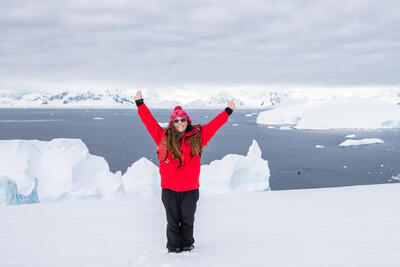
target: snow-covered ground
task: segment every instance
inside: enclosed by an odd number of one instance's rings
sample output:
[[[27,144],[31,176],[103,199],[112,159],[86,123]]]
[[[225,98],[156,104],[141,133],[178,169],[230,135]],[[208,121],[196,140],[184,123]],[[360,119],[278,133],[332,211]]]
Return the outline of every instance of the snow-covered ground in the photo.
[[[191,252],[176,254],[167,254],[165,247],[165,216],[160,197],[104,200],[74,201],[0,207],[0,249],[1,253],[0,266],[38,266],[42,267],[51,266],[97,266],[193,266],[332,266],[399,266],[398,247],[400,240],[400,216],[398,209],[400,184],[375,185],[319,189],[275,191],[248,193],[214,194],[201,190],[195,225],[195,249]]]
[[[54,139],[50,141],[26,140],[0,140],[0,205],[61,201],[67,199],[86,199],[90,198],[105,199],[137,196],[137,195],[150,197],[160,194],[160,177],[157,166],[148,159],[143,158],[133,163],[123,175],[119,170],[115,173],[110,171],[107,161],[102,157],[91,155],[86,146],[80,139]],[[213,191],[222,193],[235,192],[247,192],[269,190],[269,172],[268,161],[262,159],[261,151],[256,141],[254,140],[246,156],[230,154],[221,159],[202,166],[200,181],[203,187]]]
[[[371,99],[354,97],[350,98],[344,98],[325,101],[311,102],[293,105],[282,105],[272,110],[260,112],[257,118],[257,123],[269,125],[285,125],[289,124],[294,125],[298,129],[369,129],[392,128],[400,128],[400,105],[380,101]]]

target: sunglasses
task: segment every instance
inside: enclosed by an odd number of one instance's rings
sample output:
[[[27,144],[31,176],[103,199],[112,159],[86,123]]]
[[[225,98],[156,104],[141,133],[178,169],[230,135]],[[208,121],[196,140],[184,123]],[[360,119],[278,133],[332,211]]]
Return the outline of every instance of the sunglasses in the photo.
[[[187,119],[186,118],[182,118],[179,120],[180,119],[175,119],[172,121],[176,124],[180,122],[179,121],[183,123],[187,121]]]

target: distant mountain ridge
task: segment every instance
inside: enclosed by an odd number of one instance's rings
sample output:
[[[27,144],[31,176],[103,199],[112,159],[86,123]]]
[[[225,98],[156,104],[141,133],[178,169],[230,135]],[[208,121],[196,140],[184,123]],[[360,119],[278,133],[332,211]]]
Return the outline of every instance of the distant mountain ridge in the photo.
[[[154,108],[170,108],[176,105],[181,105],[185,108],[204,109],[220,108],[226,105],[226,99],[234,99],[235,103],[238,108],[247,109],[255,108],[260,109],[273,107],[277,105],[288,105],[296,103],[304,103],[319,100],[326,100],[345,97],[351,97],[355,96],[373,99],[398,104],[400,103],[400,89],[392,90],[368,89],[356,90],[352,91],[346,90],[279,90],[266,90],[240,90],[232,91],[222,90],[216,91],[212,94],[202,94],[198,91],[168,91],[168,93],[157,91],[146,91],[144,95],[145,101],[148,106]],[[114,90],[96,91],[84,90],[79,92],[66,90],[54,92],[10,91],[0,90],[0,108],[127,108],[136,107],[134,97],[137,91],[133,90]]]
[[[136,106],[133,93],[108,90],[104,92],[94,92],[90,91],[80,92],[72,92],[64,91],[55,93],[45,92],[41,93],[33,92],[22,92],[0,91],[0,108],[26,107],[57,108],[80,107],[91,108],[127,108]],[[186,108],[219,108],[226,105],[226,99],[235,99],[236,105],[240,108],[263,108],[272,106],[280,102],[280,97],[277,93],[260,95],[251,99],[247,98],[247,102],[235,97],[224,91],[218,93],[207,98],[193,100],[184,102],[175,97],[171,97],[175,100],[164,99],[156,93],[145,95],[145,100],[147,105],[154,108],[169,108],[174,105],[182,105]]]

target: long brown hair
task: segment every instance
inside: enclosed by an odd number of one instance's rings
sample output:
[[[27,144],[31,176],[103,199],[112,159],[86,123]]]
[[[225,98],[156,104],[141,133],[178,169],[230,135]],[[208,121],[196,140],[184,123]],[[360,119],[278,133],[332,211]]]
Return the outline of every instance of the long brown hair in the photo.
[[[168,152],[172,154],[174,159],[180,159],[182,155],[179,148],[179,144],[181,141],[181,135],[178,130],[174,126],[172,121],[171,121],[167,129],[167,137],[168,135],[167,142]],[[193,134],[190,138],[191,154],[192,158],[195,155],[199,155],[203,152],[203,148],[201,140],[201,135],[202,125],[198,124],[200,125],[196,125],[196,128],[200,128],[200,131]],[[188,128],[192,128],[193,127],[189,121],[187,126]]]

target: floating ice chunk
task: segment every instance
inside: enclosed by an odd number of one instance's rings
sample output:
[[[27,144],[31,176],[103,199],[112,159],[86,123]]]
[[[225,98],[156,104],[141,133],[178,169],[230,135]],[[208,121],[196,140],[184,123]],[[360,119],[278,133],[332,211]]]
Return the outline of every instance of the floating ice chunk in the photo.
[[[399,181],[400,183],[400,173],[398,174],[396,175],[398,176],[392,176],[390,179],[397,181]]]
[[[324,148],[324,146],[322,145],[315,145],[315,148]]]
[[[268,126],[268,129],[274,129],[276,127],[272,126]]]
[[[354,138],[357,136],[354,134],[349,134],[351,135],[346,135],[345,138]]]
[[[234,124],[236,123],[232,124],[232,126],[239,126],[239,124]]]
[[[261,151],[256,141],[254,139],[246,156],[232,154],[228,154],[220,160],[216,160],[207,165],[203,165],[201,168],[200,182],[202,187],[211,191],[224,193],[231,192],[245,192],[269,190],[269,174],[268,161],[262,159],[261,155]]]
[[[338,145],[339,146],[343,147],[354,146],[372,144],[377,144],[384,143],[384,141],[380,139],[376,138],[364,138],[366,139],[362,139],[356,140],[352,139],[346,140]]]
[[[160,180],[159,169],[154,163],[149,160],[145,158],[141,158],[130,166],[127,171],[122,177],[123,184],[128,197],[138,195],[145,197],[155,196],[160,195],[161,189],[160,184]]]
[[[95,117],[92,119],[97,120],[104,120],[104,118],[102,117]]]
[[[292,130],[292,128],[287,126],[282,126],[278,129],[281,130]]]
[[[247,114],[244,116],[249,117],[253,116],[253,113],[249,113],[251,114]]]

